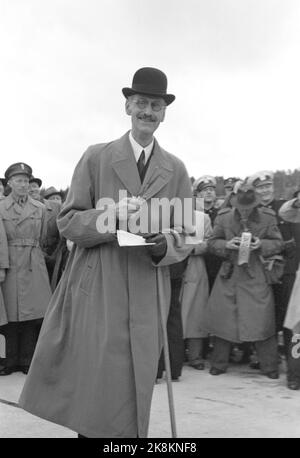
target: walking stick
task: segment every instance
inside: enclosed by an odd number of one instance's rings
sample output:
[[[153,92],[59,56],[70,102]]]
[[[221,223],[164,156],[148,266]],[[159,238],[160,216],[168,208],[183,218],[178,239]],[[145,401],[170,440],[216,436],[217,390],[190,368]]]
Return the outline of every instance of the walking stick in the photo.
[[[175,417],[174,401],[173,396],[172,384],[171,377],[170,360],[169,355],[169,349],[167,333],[166,318],[165,310],[164,308],[162,299],[163,287],[161,283],[161,279],[156,272],[157,278],[158,292],[159,298],[158,296],[159,308],[159,312],[161,324],[163,335],[163,341],[164,361],[167,379],[167,383],[168,397],[170,417],[172,435],[173,439],[177,437]]]

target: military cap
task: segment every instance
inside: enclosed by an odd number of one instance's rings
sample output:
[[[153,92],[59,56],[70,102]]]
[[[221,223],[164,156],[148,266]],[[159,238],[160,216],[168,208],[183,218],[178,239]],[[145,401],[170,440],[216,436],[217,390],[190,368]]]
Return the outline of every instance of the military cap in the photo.
[[[49,199],[51,196],[56,195],[56,194],[61,196],[62,197],[63,197],[62,193],[56,189],[56,188],[52,186],[52,187],[47,188],[44,193],[44,197],[45,199]]]
[[[230,177],[224,180],[224,186],[225,188],[229,188],[233,189],[235,183],[241,179],[239,178],[234,177]]]
[[[40,188],[42,185],[42,180],[39,178],[37,178],[33,176],[32,175],[29,181],[29,183],[37,183]]]
[[[22,174],[26,175],[30,178],[32,175],[32,168],[28,165],[22,162],[17,162],[19,163],[15,163],[9,166],[5,172],[5,176],[6,180],[9,180],[12,176],[20,174]]]
[[[255,187],[261,186],[267,184],[273,184],[273,180],[274,176],[273,172],[269,171],[260,171],[251,176],[247,179],[248,184],[249,184]]]
[[[216,180],[213,176],[205,175],[203,176],[202,176],[196,180],[195,180],[193,184],[193,188],[194,192],[199,192],[208,187],[212,187],[216,188]]]

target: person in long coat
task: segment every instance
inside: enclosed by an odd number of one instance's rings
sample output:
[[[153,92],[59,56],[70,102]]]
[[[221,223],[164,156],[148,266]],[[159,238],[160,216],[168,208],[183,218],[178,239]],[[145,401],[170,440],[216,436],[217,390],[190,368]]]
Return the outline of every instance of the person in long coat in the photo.
[[[287,357],[288,367],[287,376],[288,388],[295,390],[300,390],[300,363],[299,350],[295,356],[293,349],[296,343],[298,343],[299,339],[294,340],[293,335],[300,335],[300,264],[299,264],[296,277],[290,297],[284,322],[285,331],[289,337],[289,344]],[[295,193],[295,197],[282,205],[279,211],[281,218],[291,223],[296,223],[299,231],[300,215],[300,191]],[[298,247],[298,253],[299,251],[299,244]]]
[[[283,275],[278,283],[272,285],[275,305],[275,312],[277,332],[281,331],[283,335],[284,351],[285,357],[287,361],[287,384],[288,388],[293,389],[298,385],[298,376],[294,377],[294,370],[290,366],[290,362],[294,365],[293,360],[289,357],[291,344],[292,333],[283,325],[287,310],[289,301],[295,280],[300,258],[299,245],[299,225],[285,220],[280,217],[280,209],[285,202],[285,199],[275,199],[274,178],[272,171],[261,171],[249,177],[247,181],[253,184],[256,192],[260,199],[260,205],[271,209],[276,213],[277,224],[282,236],[284,243],[284,249],[282,253],[284,257],[285,263]]]
[[[43,243],[43,249],[45,256],[46,265],[49,277],[49,281],[51,282],[57,255],[59,254],[57,248],[60,242],[60,237],[57,225],[57,218],[61,208],[61,202],[48,200],[47,189],[42,197],[40,190],[42,184],[42,180],[37,177],[31,176],[29,182],[29,194],[31,198],[41,202],[45,205],[46,211],[46,224],[47,228]],[[55,189],[52,187],[49,194],[52,196],[51,190]]]
[[[124,88],[126,113],[131,117],[132,130],[116,141],[90,147],[83,156],[76,167],[67,199],[58,219],[58,224],[61,234],[74,243],[67,265],[47,311],[34,357],[19,403],[26,410],[43,418],[68,427],[85,437],[143,437],[147,435],[152,394],[157,372],[158,361],[161,349],[159,312],[159,302],[167,309],[170,303],[170,280],[169,265],[184,259],[192,248],[185,246],[183,233],[179,230],[179,221],[172,210],[168,215],[152,213],[150,208],[154,198],[178,199],[180,203],[191,197],[189,177],[182,162],[160,147],[153,134],[164,117],[166,108],[176,97],[166,93],[167,81],[165,74],[158,69],[144,68],[135,72],[132,88]],[[120,247],[116,239],[116,224],[106,232],[102,232],[100,221],[104,209],[103,199],[107,200],[107,208],[113,210],[120,228],[138,213],[137,197],[141,197],[152,224],[152,218],[159,222],[159,232],[152,234],[142,232],[154,246]],[[130,197],[120,199],[119,192],[125,190]]]
[[[187,351],[188,364],[192,367],[198,370],[204,369],[205,365],[203,355],[203,339],[208,337],[208,333],[204,328],[204,315],[209,295],[209,286],[205,263],[203,256],[207,249],[207,241],[212,233],[212,229],[210,219],[208,215],[201,211],[195,209],[196,235],[200,242],[193,249],[188,259],[186,269],[184,273],[180,297],[182,314],[183,334]]]
[[[6,310],[4,305],[4,301],[3,297],[1,284],[5,281],[6,271],[9,267],[9,262],[8,247],[6,234],[3,222],[1,215],[0,216],[0,333],[2,334],[1,330],[1,326],[2,326],[8,323]]]
[[[264,208],[257,208],[258,199],[252,186],[241,186],[232,200],[233,208],[222,209],[216,219],[212,237],[208,240],[209,250],[224,259],[209,299],[206,314],[207,329],[215,338],[210,373],[217,376],[227,370],[231,342],[254,342],[258,355],[262,372],[270,378],[278,378],[277,363],[277,349],[273,295],[264,270],[264,266],[260,256],[267,257],[280,253],[283,248],[283,241],[276,223],[274,211]],[[242,232],[251,232],[252,240],[248,250],[249,259],[239,259]],[[242,245],[241,252],[248,248]]]
[[[2,288],[8,323],[2,330],[6,339],[6,353],[5,366],[1,368],[0,375],[8,375],[15,371],[20,370],[27,374],[31,361],[36,343],[40,322],[44,315],[51,297],[51,292],[42,247],[46,228],[45,223],[45,209],[44,205],[28,196],[29,180],[32,172],[31,167],[23,163],[17,163],[12,165],[6,170],[5,176],[12,191],[5,199],[0,202],[0,216],[3,222],[7,238],[9,254],[9,265]]]

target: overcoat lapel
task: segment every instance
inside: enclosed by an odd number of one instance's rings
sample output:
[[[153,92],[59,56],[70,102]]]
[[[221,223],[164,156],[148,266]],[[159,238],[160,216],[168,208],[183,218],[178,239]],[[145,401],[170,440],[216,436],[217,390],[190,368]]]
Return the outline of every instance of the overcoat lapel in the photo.
[[[119,140],[114,143],[114,149],[112,153],[112,166],[115,172],[123,184],[126,190],[128,190],[132,196],[138,196],[141,187],[141,183],[136,163],[134,154],[130,143],[128,133]]]
[[[23,222],[23,221],[29,217],[34,213],[35,213],[36,209],[38,206],[34,201],[34,200],[29,197],[28,196],[28,200],[26,204],[22,209],[22,212],[18,221],[17,220],[17,225],[18,225]]]
[[[148,169],[145,176],[143,183],[140,190],[141,196],[147,200],[158,193],[170,180],[173,175],[173,167],[166,154],[160,147],[155,139],[154,147]]]
[[[112,155],[112,167],[128,191],[134,196],[140,196],[146,199],[150,198],[159,192],[162,187],[169,182],[173,174],[173,168],[165,152],[161,149],[156,140],[155,139],[152,155],[143,183],[141,183],[133,151],[129,139],[128,132],[120,140],[115,143],[115,149]]]

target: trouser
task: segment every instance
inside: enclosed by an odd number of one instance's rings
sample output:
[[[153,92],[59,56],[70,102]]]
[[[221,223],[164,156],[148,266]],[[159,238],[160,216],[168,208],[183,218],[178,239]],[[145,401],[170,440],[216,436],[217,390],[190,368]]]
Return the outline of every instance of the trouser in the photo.
[[[192,366],[200,363],[204,361],[203,354],[203,348],[204,338],[188,338],[186,339],[185,340],[185,346],[187,350],[188,363]]]
[[[295,381],[300,382],[300,349],[297,349],[296,346],[297,342],[299,346],[299,340],[292,341],[293,335],[292,330],[285,328],[283,328],[283,335],[284,341],[285,353],[287,364],[287,381]],[[294,352],[293,350],[294,347]]]
[[[274,297],[275,307],[276,327],[278,332],[282,330],[290,296],[292,291],[295,280],[296,274],[295,273],[291,274],[284,274],[280,283],[272,285],[273,293]]]
[[[19,322],[10,322],[1,328],[6,340],[6,351],[5,366],[9,368],[16,366],[29,366],[31,362],[40,330],[42,319],[35,320],[31,320]]]
[[[260,367],[263,373],[267,373],[277,371],[278,367],[277,347],[277,343],[276,336],[273,336],[265,340],[253,342],[255,346],[260,364]],[[219,337],[215,337],[214,344],[214,349],[212,354],[211,363],[212,367],[222,370],[226,371],[228,365],[231,347],[232,343]]]
[[[183,330],[181,312],[181,305],[179,299],[182,279],[171,279],[171,301],[167,324],[167,330],[169,350],[171,373],[171,378],[177,378],[181,375],[184,358],[184,351]],[[159,361],[158,368],[157,378],[161,378],[164,368],[164,355],[162,351]]]
[[[293,355],[292,349],[295,344],[292,341],[293,334],[291,330],[283,327],[286,312],[293,287],[295,279],[295,274],[284,274],[281,283],[273,285],[273,290],[274,294],[276,315],[277,331],[283,331],[283,335],[284,349],[285,354],[287,363],[287,377],[288,381],[294,380],[300,382],[300,358],[295,358]]]

